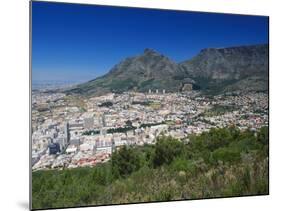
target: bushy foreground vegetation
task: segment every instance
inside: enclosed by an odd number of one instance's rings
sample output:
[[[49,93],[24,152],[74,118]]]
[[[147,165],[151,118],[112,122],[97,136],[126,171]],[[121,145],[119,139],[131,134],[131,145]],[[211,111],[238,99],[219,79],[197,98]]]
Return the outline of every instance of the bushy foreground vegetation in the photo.
[[[40,171],[32,173],[32,182],[33,209],[42,208],[74,206],[110,204],[187,199],[249,195],[268,194],[268,128],[264,127],[257,133],[249,131],[241,132],[235,128],[214,129],[200,135],[190,137],[190,142],[186,144],[170,137],[158,137],[156,144],[152,145],[124,147],[113,153],[111,161],[93,168],[84,168],[61,170]]]

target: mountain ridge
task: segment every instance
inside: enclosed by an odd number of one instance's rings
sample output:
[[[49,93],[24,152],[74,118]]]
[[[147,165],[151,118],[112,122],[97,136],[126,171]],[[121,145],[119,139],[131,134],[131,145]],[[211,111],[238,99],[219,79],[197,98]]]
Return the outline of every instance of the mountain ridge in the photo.
[[[142,54],[135,56],[126,58],[115,65],[105,75],[76,86],[77,87],[64,91],[68,94],[98,95],[110,92],[121,92],[133,90],[145,92],[151,89],[164,89],[169,92],[183,91],[185,84],[191,84],[194,89],[200,89],[204,91],[235,91],[243,89],[247,80],[247,91],[266,91],[268,88],[268,44],[259,44],[257,45],[238,46],[222,48],[207,48],[203,49],[196,55],[190,59],[177,63],[166,56],[150,48],[145,48]],[[239,82],[243,87],[239,86]]]

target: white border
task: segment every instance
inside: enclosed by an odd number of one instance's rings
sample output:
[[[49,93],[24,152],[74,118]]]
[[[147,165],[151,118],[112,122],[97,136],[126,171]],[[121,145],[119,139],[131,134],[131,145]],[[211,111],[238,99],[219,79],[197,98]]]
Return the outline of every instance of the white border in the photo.
[[[0,35],[1,68],[0,87],[1,93],[0,122],[1,126],[0,135],[1,146],[0,155],[1,166],[0,179],[0,197],[1,201],[0,206],[1,210],[28,210],[28,186],[29,176],[28,172],[29,164],[28,152],[29,128],[29,56],[29,2],[26,0],[8,0],[1,2],[0,13],[0,21],[1,31]],[[141,7],[196,11],[217,12],[243,14],[270,15],[270,196],[251,197],[174,202],[131,205],[112,206],[89,208],[68,209],[71,210],[110,210],[121,211],[141,210],[145,209],[152,210],[160,209],[167,210],[175,209],[182,210],[229,210],[253,210],[257,211],[262,210],[274,210],[280,208],[280,185],[281,175],[280,160],[281,140],[279,140],[280,110],[280,97],[279,86],[281,77],[280,58],[280,41],[281,37],[280,28],[280,7],[277,0],[237,0],[233,1],[227,0],[143,0],[67,0],[68,2]]]

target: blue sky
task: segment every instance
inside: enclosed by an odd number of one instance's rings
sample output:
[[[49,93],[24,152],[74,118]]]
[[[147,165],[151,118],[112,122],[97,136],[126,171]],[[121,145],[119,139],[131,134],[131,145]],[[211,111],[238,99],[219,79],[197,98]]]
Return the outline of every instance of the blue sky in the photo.
[[[111,67],[127,57],[141,54],[145,48],[152,48],[178,62],[191,58],[204,48],[237,46],[264,43],[268,43],[268,17],[248,16],[187,12],[133,8],[110,7],[87,5],[40,2],[32,2],[32,76],[34,81],[49,80],[75,81],[77,82],[90,80],[109,71]]]

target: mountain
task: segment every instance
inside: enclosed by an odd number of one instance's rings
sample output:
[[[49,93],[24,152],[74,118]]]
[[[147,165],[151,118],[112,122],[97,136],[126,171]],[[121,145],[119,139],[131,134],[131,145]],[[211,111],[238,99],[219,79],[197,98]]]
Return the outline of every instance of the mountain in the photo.
[[[86,94],[101,94],[107,92],[121,92],[130,90],[135,89],[139,91],[147,91],[150,89],[165,89],[168,91],[176,91],[180,89],[182,85],[181,81],[185,78],[180,78],[180,80],[176,77],[181,71],[180,66],[176,63],[172,61],[168,58],[152,49],[145,49],[142,55],[127,58],[116,65],[105,75],[96,79],[90,81],[79,85],[75,88],[67,91],[71,93]]]
[[[167,57],[159,53],[152,49],[145,49],[142,55],[127,58],[116,65],[106,74],[103,76],[79,85],[74,88],[66,90],[67,94],[98,95],[110,92],[122,92],[130,90],[145,91],[158,89],[160,90],[164,89],[169,92],[180,91],[184,89],[190,89],[190,85],[195,89],[199,89],[209,92],[234,91],[240,90],[255,91],[264,91],[268,89],[268,45],[254,45],[247,46],[224,48],[209,48],[201,50],[200,53],[191,59],[178,64],[174,62]]]
[[[204,49],[196,56],[190,60],[180,63],[179,65],[185,73],[195,80],[198,86],[204,89],[208,89],[212,90],[222,88],[226,91],[243,90],[248,89],[246,90],[265,91],[268,87],[268,58],[269,52],[268,45],[253,45],[251,46],[247,46],[224,48],[210,48]]]

